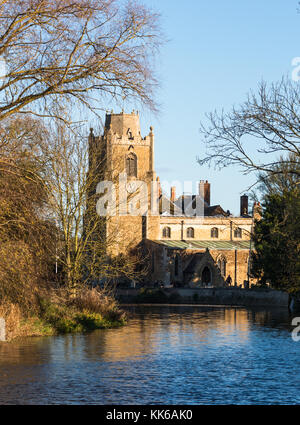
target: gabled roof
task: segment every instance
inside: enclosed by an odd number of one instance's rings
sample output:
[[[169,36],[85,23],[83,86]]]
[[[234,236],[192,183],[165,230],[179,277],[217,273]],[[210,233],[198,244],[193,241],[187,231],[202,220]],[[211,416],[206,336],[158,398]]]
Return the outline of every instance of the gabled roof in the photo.
[[[188,216],[207,216],[211,217],[216,216],[228,217],[229,213],[224,211],[220,205],[211,206],[199,195],[182,195],[173,203],[182,211],[184,203],[184,213],[181,215]]]
[[[190,216],[203,216],[205,207],[209,206],[208,205],[200,195],[188,195],[184,194],[186,195],[182,195],[176,200],[174,202],[181,211],[184,210],[184,213],[181,215]]]
[[[159,199],[159,209],[160,215],[167,216],[183,216],[182,210],[174,203],[168,198],[164,195],[162,194]]]
[[[188,265],[184,270],[184,273],[188,273],[186,274],[193,273],[195,269],[195,267],[199,264],[199,260],[200,261],[205,257],[206,253],[207,252],[202,252],[204,253],[198,253],[194,254],[192,259]]]
[[[227,217],[230,215],[229,213],[224,211],[222,207],[219,205],[214,205],[216,206],[211,206],[205,207],[204,215],[207,216],[213,217],[214,216],[218,216]]]

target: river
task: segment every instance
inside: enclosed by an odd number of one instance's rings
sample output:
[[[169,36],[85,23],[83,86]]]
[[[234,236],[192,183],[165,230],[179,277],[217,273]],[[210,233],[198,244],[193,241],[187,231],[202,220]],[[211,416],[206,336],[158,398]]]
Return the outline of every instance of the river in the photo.
[[[8,344],[0,342],[0,404],[199,404],[300,404],[300,342],[294,342],[291,336],[291,317],[286,310],[254,310],[239,308],[205,307],[201,306],[127,306],[130,316],[129,324],[121,329],[101,330],[85,335],[72,335],[38,338],[28,338]]]

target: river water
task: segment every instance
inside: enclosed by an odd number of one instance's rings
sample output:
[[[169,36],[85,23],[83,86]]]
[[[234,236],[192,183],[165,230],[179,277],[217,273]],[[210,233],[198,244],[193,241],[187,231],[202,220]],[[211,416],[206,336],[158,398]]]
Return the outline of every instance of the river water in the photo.
[[[38,338],[28,338],[8,344],[0,343],[0,404],[194,404],[300,404],[300,342],[294,342],[291,336],[291,317],[286,310],[249,310],[241,308],[204,307],[198,306],[127,306],[130,316],[129,324],[121,329],[101,330],[85,335],[73,335]]]

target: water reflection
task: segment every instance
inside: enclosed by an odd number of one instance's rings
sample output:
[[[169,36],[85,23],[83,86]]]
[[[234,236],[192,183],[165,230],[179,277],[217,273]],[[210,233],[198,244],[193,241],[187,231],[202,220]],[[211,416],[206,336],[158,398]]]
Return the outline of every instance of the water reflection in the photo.
[[[43,338],[29,338],[9,344],[0,343],[0,404],[58,403],[95,404],[239,404],[300,403],[300,386],[298,377],[300,344],[292,341],[290,324],[292,319],[286,310],[248,310],[241,308],[221,308],[190,306],[130,306],[129,310],[130,320],[128,325],[120,329],[97,331],[87,335],[73,335]]]

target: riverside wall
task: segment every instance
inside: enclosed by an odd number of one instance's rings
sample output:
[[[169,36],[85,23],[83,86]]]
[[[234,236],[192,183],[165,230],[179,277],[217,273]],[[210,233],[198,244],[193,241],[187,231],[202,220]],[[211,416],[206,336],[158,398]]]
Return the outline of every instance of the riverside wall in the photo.
[[[267,289],[266,290],[258,289],[226,288],[171,288],[169,289],[149,290],[145,293],[142,289],[117,289],[116,297],[120,303],[158,303],[191,304],[216,305],[241,306],[258,306],[281,307],[289,308],[289,295],[282,291]]]

